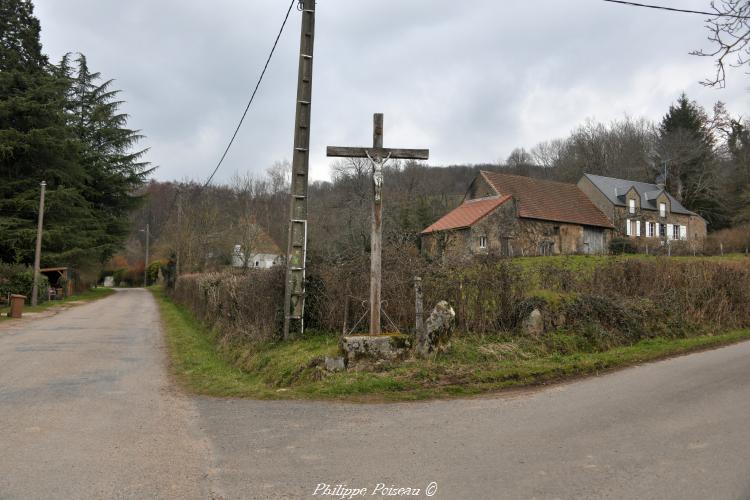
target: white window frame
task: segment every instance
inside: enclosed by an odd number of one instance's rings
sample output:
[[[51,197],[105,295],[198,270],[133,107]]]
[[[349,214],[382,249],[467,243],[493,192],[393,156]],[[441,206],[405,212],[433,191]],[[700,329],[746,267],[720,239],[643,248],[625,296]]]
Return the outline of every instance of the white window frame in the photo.
[[[673,239],[674,231],[673,227],[675,227],[671,224],[667,224],[666,227],[666,239],[671,240]]]
[[[641,222],[642,221],[638,220],[636,222],[636,235],[637,237],[641,237],[642,232],[641,231]]]
[[[681,239],[680,236],[681,234],[680,225],[674,224],[672,230],[672,239],[677,240]]]
[[[479,248],[482,249],[486,249],[487,247],[487,237],[485,236],[480,236],[479,239]]]
[[[687,226],[681,225],[680,226],[680,239],[682,240],[686,240],[688,239],[687,232]]]
[[[629,213],[631,214],[635,214],[636,212],[636,206],[635,199],[632,198],[628,200],[629,204]]]
[[[626,219],[626,236],[632,236],[632,230],[631,223],[631,219]]]
[[[654,229],[653,222],[647,221],[646,224],[646,237],[649,238],[654,236]]]
[[[660,217],[665,218],[666,216],[666,203],[662,202],[660,202],[659,205],[659,211]]]

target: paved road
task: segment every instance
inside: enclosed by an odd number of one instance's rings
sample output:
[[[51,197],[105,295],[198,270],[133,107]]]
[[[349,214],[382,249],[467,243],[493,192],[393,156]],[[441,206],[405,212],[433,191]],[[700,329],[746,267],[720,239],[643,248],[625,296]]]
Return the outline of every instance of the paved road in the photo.
[[[310,498],[318,483],[369,489],[367,498],[379,482],[389,486],[423,488],[435,480],[438,498],[459,499],[535,498],[750,499],[750,342],[545,389],[493,398],[396,405],[358,405],[221,400],[183,396],[168,380],[156,307],[148,292],[130,289],[103,300],[18,326],[0,326],[0,499],[71,498]]]

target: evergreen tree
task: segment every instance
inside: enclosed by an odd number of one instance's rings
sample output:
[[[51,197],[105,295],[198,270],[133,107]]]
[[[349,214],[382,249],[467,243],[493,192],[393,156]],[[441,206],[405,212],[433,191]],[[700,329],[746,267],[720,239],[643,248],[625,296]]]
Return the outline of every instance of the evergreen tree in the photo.
[[[46,230],[44,242],[45,263],[56,263],[62,260],[68,261],[81,255],[74,249],[89,246],[94,221],[87,202],[78,189],[84,173],[78,162],[79,146],[66,124],[64,109],[65,105],[66,81],[55,74],[41,50],[39,21],[33,16],[32,2],[17,0],[0,0],[0,179],[0,260],[27,263],[33,262],[33,257],[40,182],[45,179],[48,185]]]
[[[81,146],[80,161],[86,173],[84,196],[90,203],[104,231],[98,236],[96,248],[102,261],[109,259],[122,244],[130,230],[130,212],[138,206],[141,200],[134,194],[152,171],[148,163],[141,160],[147,150],[131,150],[143,136],[137,131],[127,128],[128,115],[118,111],[124,101],[118,100],[119,90],[112,90],[113,79],[103,81],[99,72],[90,72],[85,56],[80,53],[72,66],[71,57],[68,53],[60,63],[59,70],[70,82],[67,101],[67,115],[69,124]]]
[[[117,92],[110,89],[111,81],[99,82],[101,75],[89,72],[84,56],[78,58],[74,69],[67,55],[59,66],[52,66],[42,52],[39,21],[34,17],[32,2],[25,0],[0,0],[0,261],[33,263],[40,182],[46,181],[47,189],[42,259],[43,265],[71,265],[81,267],[107,260],[123,242],[128,232],[128,212],[137,206],[138,199],[133,195],[150,171],[147,164],[141,161],[144,151],[129,151],[141,137],[136,131],[126,129],[127,115],[118,112]]]
[[[657,167],[666,169],[667,175],[666,182],[668,190],[689,209],[694,211],[704,217],[714,230],[726,226],[728,222],[726,208],[722,203],[717,191],[717,160],[715,150],[715,138],[710,128],[708,116],[702,108],[683,93],[661,121],[657,149]]]

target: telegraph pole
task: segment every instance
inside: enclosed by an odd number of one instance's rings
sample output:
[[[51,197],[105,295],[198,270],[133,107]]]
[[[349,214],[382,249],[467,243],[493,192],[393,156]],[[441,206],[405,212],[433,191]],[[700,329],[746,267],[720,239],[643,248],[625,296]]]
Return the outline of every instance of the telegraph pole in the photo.
[[[290,220],[288,234],[284,312],[284,339],[290,339],[304,332],[305,277],[308,209],[307,202],[308,182],[312,81],[315,17],[315,0],[300,0],[302,14],[300,50],[292,172],[290,199]]]
[[[36,306],[38,302],[38,284],[40,271],[41,249],[43,226],[44,205],[45,199],[46,182],[42,181],[40,184],[41,188],[38,218],[38,222],[35,253],[34,268],[34,276],[33,281],[31,302],[32,306]]]
[[[149,254],[149,248],[150,230],[150,226],[147,222],[145,232],[146,239],[145,250],[145,254],[144,277],[144,287],[148,287],[148,276]]]

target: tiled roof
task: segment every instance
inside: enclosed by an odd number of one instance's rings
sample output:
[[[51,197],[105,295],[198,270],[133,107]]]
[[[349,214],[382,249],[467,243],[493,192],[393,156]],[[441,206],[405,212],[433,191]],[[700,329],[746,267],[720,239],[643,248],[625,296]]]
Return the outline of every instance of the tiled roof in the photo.
[[[611,228],[612,224],[609,220],[576,185],[486,171],[480,173],[495,190],[501,196],[511,195],[517,203],[519,217],[559,222]]]
[[[662,188],[655,184],[627,180],[589,174],[584,174],[609,200],[612,203],[619,206],[625,206],[625,196],[630,188],[634,187],[641,196],[641,208],[653,210],[658,210],[655,199],[663,190],[670,199],[671,212],[688,215],[696,215],[686,208],[676,199]]]
[[[467,200],[433,224],[424,230],[422,234],[440,231],[452,230],[470,227],[491,212],[511,198],[511,196],[493,196],[471,200]]]

